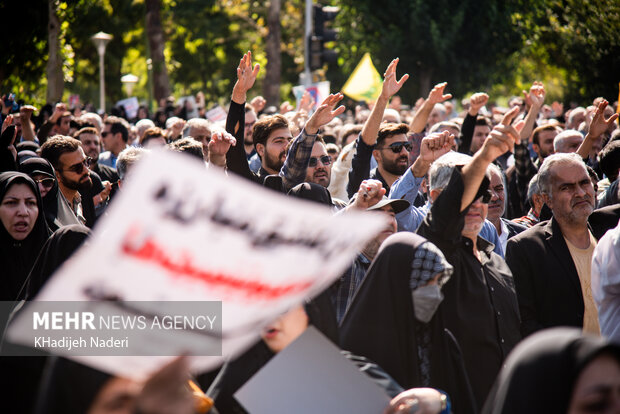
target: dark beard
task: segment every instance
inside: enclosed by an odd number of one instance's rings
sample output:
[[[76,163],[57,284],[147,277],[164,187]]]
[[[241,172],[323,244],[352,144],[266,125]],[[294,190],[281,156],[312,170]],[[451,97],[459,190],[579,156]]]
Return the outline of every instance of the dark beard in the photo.
[[[93,186],[92,179],[89,177],[87,181],[83,182],[80,182],[77,187],[79,187],[77,189],[80,193],[85,192],[90,192]]]
[[[68,188],[75,191],[84,192],[84,191],[89,192],[92,187],[92,181],[90,177],[89,176],[87,181],[82,181],[76,182],[67,180],[63,180],[63,185]]]
[[[407,170],[408,166],[408,164],[403,166],[402,167],[397,164],[398,159],[393,162],[384,160],[383,165],[383,169],[391,174],[398,176],[400,176],[404,174]]]

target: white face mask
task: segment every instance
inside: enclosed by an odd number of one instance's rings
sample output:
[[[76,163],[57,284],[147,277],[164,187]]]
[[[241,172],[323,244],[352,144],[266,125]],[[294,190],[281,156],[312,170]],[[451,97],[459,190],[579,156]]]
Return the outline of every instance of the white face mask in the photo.
[[[428,285],[415,289],[412,293],[415,317],[421,322],[428,323],[432,318],[435,312],[443,299],[443,295],[438,284],[434,285]]]

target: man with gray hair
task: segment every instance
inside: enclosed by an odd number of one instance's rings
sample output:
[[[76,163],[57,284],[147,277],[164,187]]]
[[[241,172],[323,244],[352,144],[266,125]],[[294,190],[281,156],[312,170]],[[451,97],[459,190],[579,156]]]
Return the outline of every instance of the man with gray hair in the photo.
[[[138,146],[139,143],[142,142],[142,139],[146,131],[150,129],[155,127],[155,125],[153,121],[149,119],[142,119],[137,122],[135,126],[137,129],[137,136],[136,140],[132,143],[132,146]]]
[[[527,201],[531,207],[525,216],[519,218],[513,219],[512,222],[530,228],[537,224],[541,221],[541,213],[544,203],[538,182],[538,174],[535,174],[529,182],[527,194]]]
[[[133,167],[143,156],[149,152],[147,149],[139,147],[128,147],[119,154],[117,161],[117,170],[119,177],[118,185],[120,189],[124,180],[126,180],[128,173]]]
[[[575,130],[566,130],[556,135],[553,142],[554,152],[557,153],[574,153],[577,151],[584,139],[584,137],[579,131]]]
[[[574,326],[582,328],[585,332],[600,333],[596,307],[593,300],[590,279],[590,267],[596,242],[588,226],[588,220],[595,207],[594,189],[585,165],[577,154],[556,153],[546,158],[538,173],[538,182],[544,201],[553,212],[551,220],[540,223],[508,241],[506,259],[514,277],[522,320],[521,329],[524,336],[541,329],[556,326]]]
[[[208,145],[212,134],[210,121],[202,118],[192,118],[186,123],[182,134],[183,138],[190,137],[202,144],[203,154],[204,161],[208,161],[208,156],[209,152]]]
[[[489,190],[492,196],[488,205],[488,213],[487,218],[494,226],[498,234],[502,248],[505,251],[507,240],[524,231],[527,227],[513,223],[502,217],[506,208],[507,191],[504,177],[498,166],[494,164],[489,164],[487,171],[487,175],[490,180]]]

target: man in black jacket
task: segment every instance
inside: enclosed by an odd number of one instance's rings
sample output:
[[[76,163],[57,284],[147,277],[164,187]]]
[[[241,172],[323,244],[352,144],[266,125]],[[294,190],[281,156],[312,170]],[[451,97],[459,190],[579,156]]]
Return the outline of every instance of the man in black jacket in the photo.
[[[553,212],[553,219],[540,223],[508,241],[506,258],[514,277],[522,320],[521,330],[524,336],[544,328],[555,326],[572,326],[583,327],[585,331],[599,332],[596,309],[592,296],[590,284],[590,272],[591,258],[596,242],[588,225],[588,219],[595,208],[594,189],[583,161],[577,154],[555,154],[546,158],[539,171],[539,183],[545,202]]]

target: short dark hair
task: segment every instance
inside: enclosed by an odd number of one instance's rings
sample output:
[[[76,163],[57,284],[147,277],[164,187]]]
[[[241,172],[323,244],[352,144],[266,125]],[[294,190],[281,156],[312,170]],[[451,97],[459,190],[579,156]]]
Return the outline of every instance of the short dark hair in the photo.
[[[68,117],[72,117],[72,113],[68,111],[66,111],[57,119],[56,124],[58,126],[60,126],[62,119]]]
[[[41,157],[48,160],[56,170],[60,170],[59,160],[60,156],[66,153],[77,151],[81,146],[81,142],[74,138],[61,135],[57,135],[48,139],[41,148]]]
[[[283,115],[277,114],[278,115],[267,116],[261,119],[255,123],[252,133],[252,138],[255,148],[257,144],[266,145],[267,140],[269,136],[274,130],[282,128],[289,128],[289,124],[287,120]]]
[[[174,141],[168,144],[168,148],[173,151],[178,152],[185,153],[189,155],[194,156],[202,161],[204,158],[204,154],[202,144],[191,137],[186,137]]]
[[[610,142],[600,151],[599,156],[599,164],[600,168],[604,175],[608,177],[609,181],[611,182],[615,181],[618,177],[618,170],[620,167],[620,140],[615,140]]]
[[[128,142],[128,129],[125,121],[119,117],[113,116],[108,116],[104,122],[105,125],[112,125],[110,130],[112,134],[121,133],[123,141],[126,143]]]
[[[544,131],[553,131],[560,132],[558,126],[554,124],[545,124],[534,129],[532,137],[532,143],[538,145],[540,145],[539,140],[539,134]]]
[[[483,116],[478,116],[476,119],[475,126],[488,126],[491,130],[493,127],[491,120],[487,117]]]
[[[378,147],[383,141],[388,138],[395,135],[402,134],[408,135],[409,129],[408,124],[401,123],[399,124],[386,124],[379,129],[378,133],[376,146]]]
[[[363,125],[355,124],[347,124],[349,125],[345,125],[340,129],[339,136],[339,144],[342,148],[346,145],[345,140],[346,137],[352,134],[358,135],[360,134],[363,127]]]
[[[74,133],[73,137],[77,139],[79,139],[80,136],[84,134],[90,134],[97,135],[98,137],[99,134],[96,128],[92,127],[84,127]]]

